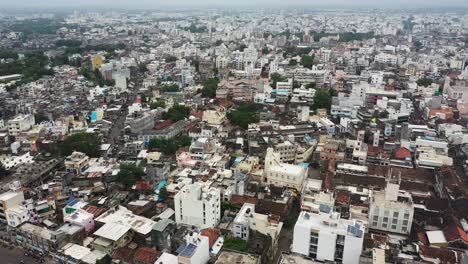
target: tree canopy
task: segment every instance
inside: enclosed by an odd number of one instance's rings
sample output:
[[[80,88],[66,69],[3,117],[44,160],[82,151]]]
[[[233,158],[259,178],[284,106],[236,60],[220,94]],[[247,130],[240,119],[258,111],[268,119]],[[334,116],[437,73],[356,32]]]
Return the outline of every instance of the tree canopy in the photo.
[[[120,170],[118,174],[117,175],[117,182],[121,183],[126,189],[130,188],[134,185],[136,181],[141,180],[145,173],[142,167],[138,166],[134,163],[122,163],[119,168]]]
[[[306,68],[307,68],[311,69],[314,63],[315,56],[303,55],[301,58],[301,65],[302,65]]]
[[[149,150],[158,150],[164,154],[167,155],[174,155],[180,147],[185,147],[190,146],[191,142],[191,138],[185,135],[180,137],[171,139],[159,138],[155,138],[150,140],[148,146]]]
[[[161,86],[161,92],[178,92],[179,90],[179,86],[176,84],[164,84],[162,85]]]
[[[314,103],[312,108],[315,110],[317,109],[324,108],[328,110],[326,111],[330,110],[332,102],[332,100],[331,91],[330,91],[326,89],[317,89],[314,98]]]
[[[248,243],[244,240],[238,237],[229,237],[224,240],[223,248],[244,252],[247,251],[248,247]]]
[[[422,78],[421,78],[416,81],[417,85],[420,86],[428,87],[429,86],[433,83],[433,80],[429,78],[424,78],[426,77]]]
[[[182,120],[189,117],[190,115],[191,108],[190,107],[178,104],[179,105],[174,105],[173,107],[168,110],[167,114],[168,118],[175,122]]]
[[[68,136],[62,143],[60,148],[60,152],[62,156],[68,156],[74,151],[82,152],[91,157],[100,157],[101,149],[100,150],[101,142],[101,138],[97,134],[91,133],[79,133]]]
[[[282,82],[287,80],[287,77],[283,76],[280,74],[275,72],[270,75],[270,77],[272,81],[273,82],[269,85],[273,88],[276,89],[276,86],[277,82]]]
[[[247,129],[249,124],[259,122],[258,112],[259,108],[257,105],[251,104],[245,104],[247,105],[242,105],[236,110],[232,111],[227,114],[227,116],[231,123],[232,123],[242,128]]]
[[[202,95],[203,97],[214,98],[216,95],[216,91],[218,87],[219,81],[219,79],[217,78],[211,78],[204,82],[202,91]]]
[[[0,177],[6,176],[8,173],[8,171],[5,167],[1,161],[0,164]]]

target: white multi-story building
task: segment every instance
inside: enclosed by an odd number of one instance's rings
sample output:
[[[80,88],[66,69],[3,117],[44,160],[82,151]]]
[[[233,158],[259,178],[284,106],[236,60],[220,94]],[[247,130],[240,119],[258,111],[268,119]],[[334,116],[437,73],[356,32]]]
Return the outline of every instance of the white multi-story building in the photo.
[[[8,217],[7,216],[7,210],[21,206],[24,201],[25,201],[23,192],[20,190],[20,186],[21,187],[19,182],[13,182],[9,187],[10,190],[1,194],[0,195],[0,223],[8,223],[9,221]]]
[[[277,186],[284,187],[294,188],[297,190],[301,190],[305,179],[306,179],[308,170],[307,168],[303,166],[284,163],[281,162],[280,155],[279,153],[274,151],[273,148],[268,148],[265,160],[265,168],[266,180],[267,184],[273,184]]]
[[[16,135],[20,132],[26,131],[32,128],[32,127],[35,123],[35,120],[34,115],[30,114],[26,114],[26,115],[22,114],[18,115],[14,118],[8,121],[7,125],[8,131],[10,135]]]
[[[332,212],[330,207],[324,206],[319,213],[301,212],[294,228],[294,234],[292,248],[292,252],[296,253],[322,261],[328,261],[349,264],[358,264],[362,249],[365,229],[363,224],[355,220],[351,220],[341,219],[339,213]]]
[[[186,235],[185,239],[186,241],[186,245],[178,249],[179,253],[177,257],[179,261],[176,263],[193,264],[206,264],[210,258],[209,239],[207,236],[202,235],[195,230]]]
[[[232,229],[233,235],[247,241],[249,238],[250,230],[252,230],[268,236],[272,238],[273,244],[276,244],[280,232],[282,228],[283,223],[278,221],[277,219],[272,219],[267,215],[263,214],[255,213],[255,204],[245,203],[241,209],[236,216],[233,222],[233,227]]]
[[[274,145],[274,151],[279,153],[280,155],[280,161],[283,162],[290,163],[294,162],[296,155],[296,145],[287,140],[286,141]]]
[[[381,63],[396,65],[398,60],[398,58],[396,55],[385,53],[379,53],[379,54],[375,56],[375,61]]]
[[[176,219],[177,224],[193,225],[202,228],[206,228],[215,227],[220,220],[220,193],[219,189],[206,187],[198,183],[186,185],[176,194],[174,199]]]
[[[395,177],[387,181],[387,185],[385,190],[372,192],[372,195],[370,200],[369,217],[369,227],[373,229],[403,234],[410,234],[412,222],[413,219],[414,207],[411,195],[404,191],[399,191],[399,177]]]

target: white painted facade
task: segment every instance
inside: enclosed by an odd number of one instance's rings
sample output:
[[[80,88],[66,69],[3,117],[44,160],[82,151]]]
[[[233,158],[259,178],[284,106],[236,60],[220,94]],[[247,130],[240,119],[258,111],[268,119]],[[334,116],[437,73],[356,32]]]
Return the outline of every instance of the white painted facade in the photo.
[[[277,186],[284,187],[294,188],[301,191],[305,178],[306,180],[308,169],[298,165],[289,164],[280,162],[280,155],[278,152],[274,152],[273,148],[268,148],[265,160],[265,168],[266,178],[267,184],[273,184]]]
[[[214,227],[220,222],[220,189],[205,187],[198,183],[185,185],[175,196],[174,200],[175,206],[176,222],[179,224],[193,225],[199,228],[207,228]]]
[[[35,123],[35,120],[34,115],[30,114],[25,115],[21,114],[19,115],[18,115],[14,118],[8,121],[7,124],[8,131],[10,135],[16,135],[20,132],[26,131],[32,128],[32,127]]]
[[[413,202],[410,194],[404,191],[399,191],[399,183],[392,183],[388,182],[385,191],[374,191],[371,197],[369,211],[369,227],[373,229],[395,233],[403,234],[407,235],[410,234],[414,210]]]
[[[294,234],[292,248],[292,252],[307,256],[315,259],[319,261],[334,261],[349,264],[358,264],[362,249],[364,237],[364,225],[358,221],[352,220],[341,219],[339,213],[333,212],[327,213],[323,212],[317,213],[312,213],[302,211],[294,228]],[[356,232],[350,232],[350,226],[355,227]]]

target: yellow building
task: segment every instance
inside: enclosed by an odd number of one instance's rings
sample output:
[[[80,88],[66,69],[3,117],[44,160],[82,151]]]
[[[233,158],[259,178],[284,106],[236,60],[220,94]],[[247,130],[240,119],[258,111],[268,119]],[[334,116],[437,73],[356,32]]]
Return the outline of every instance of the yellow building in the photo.
[[[99,54],[95,56],[92,59],[92,69],[95,70],[100,68],[103,63],[104,65],[105,61],[105,57]]]

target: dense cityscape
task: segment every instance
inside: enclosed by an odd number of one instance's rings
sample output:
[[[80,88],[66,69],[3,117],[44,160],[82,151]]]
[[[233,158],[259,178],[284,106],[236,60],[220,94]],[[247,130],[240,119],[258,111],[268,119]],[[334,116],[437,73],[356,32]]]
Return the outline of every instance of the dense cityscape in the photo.
[[[425,263],[468,263],[468,11],[464,9],[302,8],[287,7],[116,9],[109,9],[20,10],[0,10],[0,263],[127,264],[194,264]]]

